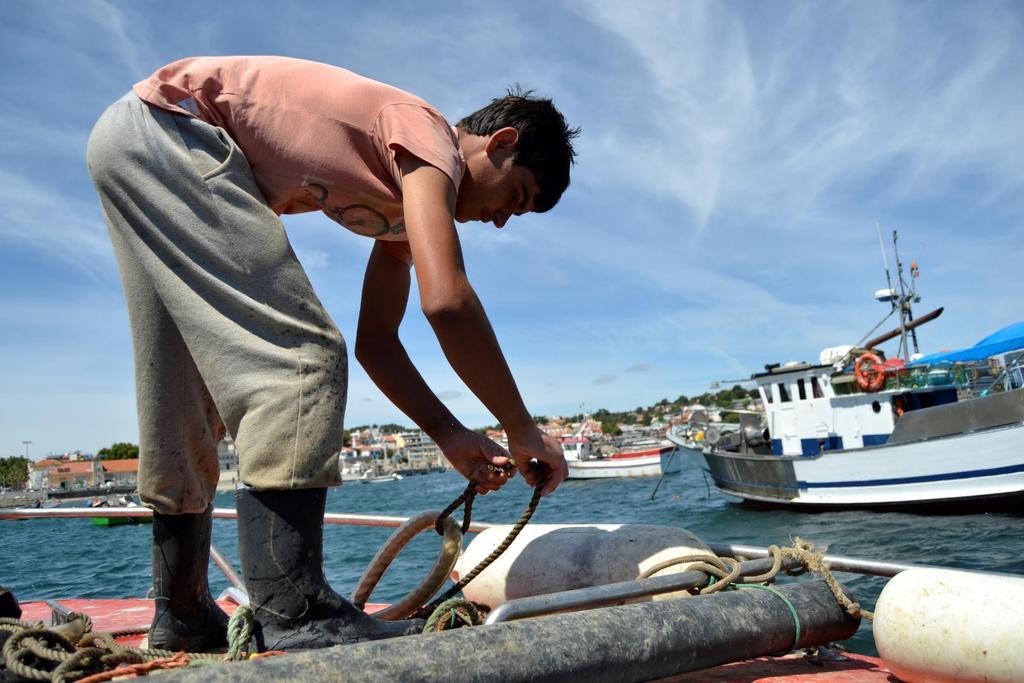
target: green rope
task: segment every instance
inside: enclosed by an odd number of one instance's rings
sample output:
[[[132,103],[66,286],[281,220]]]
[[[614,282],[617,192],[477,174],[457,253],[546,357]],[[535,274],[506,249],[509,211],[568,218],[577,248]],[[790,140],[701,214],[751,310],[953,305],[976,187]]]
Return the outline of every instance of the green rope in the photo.
[[[252,636],[254,619],[254,612],[249,606],[240,606],[235,609],[230,618],[227,629],[228,633],[228,660],[233,661],[239,661],[244,659]]]
[[[743,589],[755,589],[764,590],[774,594],[782,600],[789,610],[793,619],[795,627],[795,633],[793,643],[789,650],[795,649],[799,644],[801,636],[801,625],[796,608],[788,598],[778,590],[771,586],[759,584],[747,584],[733,584],[736,588]]]
[[[460,627],[457,622],[462,622],[462,626],[473,626],[481,624],[483,620],[478,609],[472,602],[459,598],[451,598],[443,602],[435,609],[427,620],[423,629],[424,633],[438,632]],[[443,622],[446,618],[450,621],[446,626]]]

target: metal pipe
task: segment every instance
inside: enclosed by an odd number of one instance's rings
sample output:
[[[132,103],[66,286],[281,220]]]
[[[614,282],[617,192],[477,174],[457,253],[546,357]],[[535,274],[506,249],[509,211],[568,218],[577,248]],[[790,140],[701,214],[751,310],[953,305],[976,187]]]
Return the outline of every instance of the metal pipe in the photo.
[[[224,558],[215,545],[211,541],[210,548],[210,557],[232,585],[235,587],[245,591],[245,587],[243,582],[238,576],[229,562]]]
[[[71,507],[67,508],[52,508],[4,509],[0,510],[0,520],[64,518],[82,518],[105,517],[113,518],[136,517],[140,518],[152,516],[152,511],[146,508],[136,507],[102,507],[98,508],[88,507]]]
[[[150,517],[152,513],[151,509],[139,507],[69,507],[65,508],[32,508],[0,509],[0,520],[63,518],[124,517]],[[372,515],[337,513],[326,513],[324,520],[325,524],[336,524],[379,527],[399,527],[411,518],[404,516]],[[212,513],[214,519],[237,519],[237,513],[235,509],[215,508]],[[477,533],[496,525],[490,523],[472,522],[469,529],[470,533]]]
[[[928,564],[885,562],[835,555],[824,555],[823,560],[828,564],[830,571],[850,573],[886,578],[890,578],[903,571],[914,569],[957,569],[953,567]],[[768,548],[748,545],[723,543],[707,543],[708,548],[717,555],[738,558],[761,558],[770,556]],[[1020,578],[1018,574],[971,569],[966,571],[991,575],[999,575]]]
[[[689,589],[707,584],[709,575],[701,571],[688,571],[680,573],[614,583],[510,600],[492,610],[484,624],[492,624],[558,612],[618,603],[626,600]],[[772,568],[773,561],[768,558],[740,562],[741,575],[761,574]],[[796,567],[799,563],[794,560],[783,561],[783,567]]]

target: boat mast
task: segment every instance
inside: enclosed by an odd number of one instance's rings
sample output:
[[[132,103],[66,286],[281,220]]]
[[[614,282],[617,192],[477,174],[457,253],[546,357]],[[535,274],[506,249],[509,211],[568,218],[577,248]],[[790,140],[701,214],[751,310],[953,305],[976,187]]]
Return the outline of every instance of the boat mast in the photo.
[[[904,360],[908,362],[910,354],[907,338],[907,323],[913,321],[911,302],[914,297],[914,288],[912,284],[908,286],[905,282],[902,264],[898,250],[898,235],[896,230],[893,230],[893,238],[894,254],[896,259],[898,280],[900,289],[900,324],[902,332],[901,336],[900,349]],[[918,342],[915,331],[912,326],[909,330],[915,353],[919,353]]]

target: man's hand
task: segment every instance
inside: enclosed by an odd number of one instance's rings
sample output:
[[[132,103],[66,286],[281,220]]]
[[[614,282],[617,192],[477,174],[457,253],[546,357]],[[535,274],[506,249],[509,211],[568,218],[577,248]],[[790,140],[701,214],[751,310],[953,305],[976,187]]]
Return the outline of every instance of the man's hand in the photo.
[[[464,427],[460,427],[437,442],[446,457],[460,474],[477,485],[476,490],[482,494],[500,489],[505,483],[515,475],[515,469],[510,467],[511,459],[508,452],[492,440]]]
[[[520,432],[508,433],[510,454],[529,485],[536,486],[539,477],[546,477],[546,482],[542,490],[542,496],[552,493],[568,475],[568,469],[561,446],[556,439],[535,426],[531,426]],[[531,465],[531,460],[536,460],[541,466],[540,471],[534,470]]]

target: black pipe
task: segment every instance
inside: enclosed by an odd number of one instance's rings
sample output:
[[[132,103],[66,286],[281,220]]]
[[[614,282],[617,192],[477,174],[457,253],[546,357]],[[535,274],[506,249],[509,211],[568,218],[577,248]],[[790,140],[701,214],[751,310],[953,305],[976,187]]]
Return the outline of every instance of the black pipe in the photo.
[[[582,680],[592,683],[607,681],[645,681],[848,638],[856,632],[861,619],[849,616],[840,606],[823,580],[809,580],[772,588],[786,598],[764,589],[744,589],[688,598],[630,604],[417,636],[362,643],[166,674],[169,680],[202,682],[305,681],[435,681],[448,683],[523,682]],[[800,622],[800,638],[795,643],[796,629],[789,605],[795,610]]]

